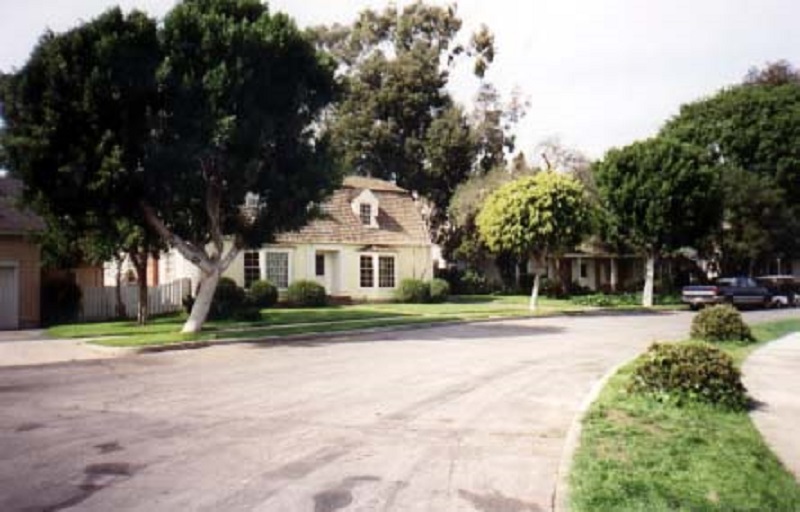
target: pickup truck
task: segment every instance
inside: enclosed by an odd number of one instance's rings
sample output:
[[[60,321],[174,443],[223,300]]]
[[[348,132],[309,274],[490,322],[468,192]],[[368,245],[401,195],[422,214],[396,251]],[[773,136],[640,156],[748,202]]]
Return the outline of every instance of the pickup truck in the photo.
[[[758,306],[765,307],[771,304],[771,294],[767,288],[759,285],[755,280],[747,277],[735,277],[733,278],[721,278],[713,285],[697,285],[687,286],[682,289],[682,302],[687,303],[694,310],[706,305],[721,304],[725,303],[737,306]]]

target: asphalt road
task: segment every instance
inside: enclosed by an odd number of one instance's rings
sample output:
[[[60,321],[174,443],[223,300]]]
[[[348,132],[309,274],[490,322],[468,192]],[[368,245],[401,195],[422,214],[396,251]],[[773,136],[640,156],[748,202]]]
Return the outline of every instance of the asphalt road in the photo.
[[[421,511],[476,510],[485,512],[549,510],[567,431],[590,388],[611,367],[635,355],[655,340],[679,339],[687,334],[691,313],[566,317],[440,327],[336,340],[297,342],[285,345],[242,345],[32,367],[0,368],[0,510],[144,510],[268,510],[273,511],[398,510]],[[751,320],[799,312],[750,312]]]

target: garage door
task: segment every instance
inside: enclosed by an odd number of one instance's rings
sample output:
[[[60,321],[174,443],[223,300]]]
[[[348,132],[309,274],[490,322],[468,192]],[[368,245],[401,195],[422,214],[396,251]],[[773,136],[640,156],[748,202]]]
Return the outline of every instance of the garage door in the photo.
[[[17,268],[0,266],[0,329],[18,329],[19,306],[18,302],[19,298]]]

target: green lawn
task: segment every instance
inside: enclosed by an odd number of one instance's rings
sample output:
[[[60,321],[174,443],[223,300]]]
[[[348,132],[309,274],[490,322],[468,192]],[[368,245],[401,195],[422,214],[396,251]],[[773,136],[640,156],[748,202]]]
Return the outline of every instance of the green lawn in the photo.
[[[184,314],[155,319],[146,326],[139,326],[134,322],[128,321],[76,324],[51,327],[48,331],[52,336],[66,338],[90,338],[90,342],[102,345],[127,347],[171,344],[192,341],[205,341],[225,339],[253,339],[294,334],[341,331],[400,325],[521,316],[531,316],[528,307],[528,297],[522,296],[457,296],[442,304],[416,304],[376,303],[318,308],[273,308],[262,310],[260,320],[253,322],[220,321],[207,323],[201,333],[194,335],[185,335],[178,333],[185,318]],[[569,311],[579,311],[587,308],[562,300],[541,298],[538,314],[543,315]]]
[[[695,405],[678,407],[629,393],[625,389],[632,369],[630,365],[613,376],[585,418],[580,446],[574,458],[570,480],[572,509],[577,512],[605,510],[640,511],[725,511],[729,510],[778,511],[800,511],[800,487],[768,448],[745,412],[727,412],[711,406]],[[753,331],[760,344],[789,332],[800,331],[800,320],[792,319],[753,326]],[[758,345],[721,344],[722,348],[731,354],[739,364]]]

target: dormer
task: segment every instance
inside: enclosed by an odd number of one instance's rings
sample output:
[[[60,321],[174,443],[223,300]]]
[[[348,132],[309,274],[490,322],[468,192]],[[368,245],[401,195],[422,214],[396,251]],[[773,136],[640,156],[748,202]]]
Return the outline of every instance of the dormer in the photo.
[[[377,198],[373,192],[369,189],[365,189],[352,200],[351,205],[354,214],[363,226],[373,228],[378,228],[378,224],[377,220],[379,208],[379,203]]]

